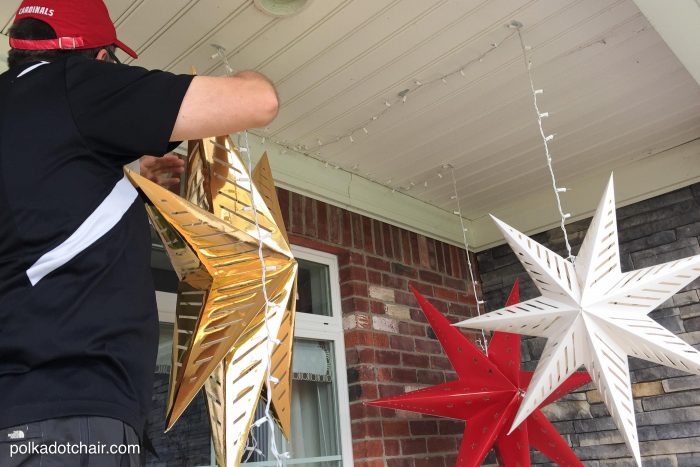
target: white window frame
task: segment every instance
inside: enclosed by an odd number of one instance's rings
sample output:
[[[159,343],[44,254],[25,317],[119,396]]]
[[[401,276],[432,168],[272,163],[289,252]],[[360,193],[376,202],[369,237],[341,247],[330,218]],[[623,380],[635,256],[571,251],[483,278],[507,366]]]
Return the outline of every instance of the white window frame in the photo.
[[[304,247],[292,245],[291,249],[295,257],[327,266],[329,274],[331,316],[314,315],[306,313],[296,313],[294,337],[298,338],[322,340],[332,342],[334,351],[338,410],[338,422],[340,430],[340,442],[342,462],[343,467],[353,467],[351,425],[347,376],[347,372],[342,317],[338,261],[335,255]],[[159,322],[173,324],[175,320],[175,313],[177,294],[157,290],[156,294]],[[283,463],[285,465],[295,465],[294,459]],[[213,464],[206,467],[217,467]],[[255,463],[259,465],[264,463]]]

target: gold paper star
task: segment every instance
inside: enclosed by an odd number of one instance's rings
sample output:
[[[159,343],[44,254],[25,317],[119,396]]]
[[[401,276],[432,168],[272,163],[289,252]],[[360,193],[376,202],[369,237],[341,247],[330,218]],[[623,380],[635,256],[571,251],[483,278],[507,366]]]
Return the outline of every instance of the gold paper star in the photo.
[[[273,410],[284,433],[288,436],[291,386],[291,348],[293,340],[294,300],[297,266],[289,247],[276,198],[271,198],[269,185],[264,190],[273,207],[269,209],[262,194],[257,189],[229,138],[192,142],[187,177],[187,197],[196,204],[186,201],[138,175],[130,173],[130,178],[153,203],[147,209],[180,279],[173,344],[173,364],[166,427],[170,429],[198,392],[205,385],[218,465],[236,465],[240,460],[266,377],[268,358],[268,335],[276,336],[280,344],[274,346],[271,358],[271,374],[279,382],[272,385]],[[259,257],[261,250],[265,261],[265,280],[270,306],[266,306],[263,290],[263,269]],[[270,173],[268,168],[259,173]]]

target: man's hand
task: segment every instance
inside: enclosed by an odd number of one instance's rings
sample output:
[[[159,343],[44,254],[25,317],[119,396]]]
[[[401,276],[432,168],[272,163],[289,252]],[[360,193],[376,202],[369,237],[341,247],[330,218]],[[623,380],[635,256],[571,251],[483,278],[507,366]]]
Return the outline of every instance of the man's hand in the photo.
[[[184,161],[180,159],[178,155],[174,153],[170,153],[162,157],[146,156],[141,157],[140,162],[140,174],[144,177],[167,188],[176,185],[180,182],[180,176],[184,171]]]

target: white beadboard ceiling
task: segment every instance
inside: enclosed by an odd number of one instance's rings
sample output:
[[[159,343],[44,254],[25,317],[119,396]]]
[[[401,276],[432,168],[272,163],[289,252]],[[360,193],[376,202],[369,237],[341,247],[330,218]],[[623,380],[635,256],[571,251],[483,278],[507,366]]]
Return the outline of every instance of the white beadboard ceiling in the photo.
[[[478,219],[550,185],[518,37],[507,26],[513,19],[524,23],[522,32],[530,48],[536,87],[544,89],[539,105],[551,115],[545,122],[546,131],[557,135],[551,144],[556,172],[562,183],[645,159],[700,138],[700,88],[632,0],[313,0],[300,14],[285,19],[265,15],[249,0],[106,0],[121,39],[140,53],[139,65],[187,74],[193,65],[201,74],[223,74],[221,63],[212,58],[212,43],[224,46],[234,69],[257,69],[276,82],[283,106],[276,122],[256,134],[294,146],[330,142],[354,128],[368,128],[354,134],[354,144],[347,139],[311,152],[317,157],[447,211],[454,209],[451,179],[443,164],[454,166],[464,217]],[[2,1],[0,11],[7,28],[18,1]],[[439,81],[409,94],[406,103],[397,102],[398,92],[435,79]],[[439,78],[471,62],[463,71],[442,83]],[[396,102],[376,122],[370,119],[386,109],[385,101]],[[475,60],[494,43],[501,44],[480,61]]]

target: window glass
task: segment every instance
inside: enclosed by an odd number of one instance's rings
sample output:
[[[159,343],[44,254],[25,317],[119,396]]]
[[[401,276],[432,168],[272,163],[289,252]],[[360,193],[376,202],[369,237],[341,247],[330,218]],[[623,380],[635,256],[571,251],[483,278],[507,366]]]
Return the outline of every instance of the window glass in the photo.
[[[326,316],[332,316],[332,311],[330,302],[329,277],[329,269],[327,265],[313,262],[297,258],[299,266],[297,312]]]
[[[288,452],[294,464],[312,467],[341,467],[341,452],[339,434],[337,390],[337,382],[332,342],[306,339],[296,339],[293,359],[293,382],[291,428],[291,439],[287,442],[276,429],[276,444],[278,452]],[[251,430],[248,445],[261,451],[250,450],[244,463],[251,467],[258,466],[276,465],[270,446],[269,425],[262,425]],[[261,402],[256,415],[260,417],[264,416],[264,406]]]

